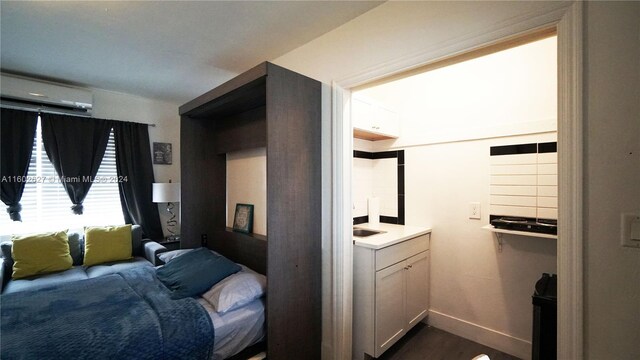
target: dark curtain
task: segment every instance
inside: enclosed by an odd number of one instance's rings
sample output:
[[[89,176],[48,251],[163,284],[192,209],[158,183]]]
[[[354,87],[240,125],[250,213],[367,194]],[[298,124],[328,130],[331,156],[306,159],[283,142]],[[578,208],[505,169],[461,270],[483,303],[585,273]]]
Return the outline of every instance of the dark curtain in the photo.
[[[61,180],[63,185],[73,204],[71,208],[75,214],[83,214],[83,202],[92,184],[92,180],[96,175],[102,161],[108,141],[111,126],[111,122],[102,119],[88,118],[67,115],[49,114],[41,114],[43,143],[47,154]]]
[[[157,205],[152,202],[152,186],[154,178],[148,129],[148,125],[128,122],[112,121],[114,131],[116,150],[116,163],[119,180],[120,195],[123,212],[126,223],[136,224],[141,226],[146,237],[156,240],[162,239],[163,235]]]
[[[27,175],[31,156],[37,123],[38,113],[2,108],[0,115],[0,183],[1,193],[0,197],[3,203],[8,206],[7,211],[13,221],[21,221],[21,217],[20,212],[22,208],[20,203],[25,185],[25,179]]]

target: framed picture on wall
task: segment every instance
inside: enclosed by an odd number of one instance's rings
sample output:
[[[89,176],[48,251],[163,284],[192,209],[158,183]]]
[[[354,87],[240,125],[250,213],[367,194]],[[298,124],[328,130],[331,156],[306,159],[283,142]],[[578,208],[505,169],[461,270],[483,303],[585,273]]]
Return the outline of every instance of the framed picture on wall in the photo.
[[[254,205],[250,204],[236,204],[236,208],[235,213],[233,225],[233,230],[239,232],[248,233],[252,233],[253,229],[253,215]]]
[[[157,164],[172,165],[172,143],[167,143],[153,142],[153,163]]]

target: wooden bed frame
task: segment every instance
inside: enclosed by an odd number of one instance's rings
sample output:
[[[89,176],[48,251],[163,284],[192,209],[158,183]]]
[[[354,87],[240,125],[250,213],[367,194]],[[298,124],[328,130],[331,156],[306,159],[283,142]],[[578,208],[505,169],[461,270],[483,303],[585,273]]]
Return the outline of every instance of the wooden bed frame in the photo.
[[[267,256],[267,240],[265,236],[254,234],[247,234],[235,232],[228,228],[224,231],[213,233],[213,241],[209,240],[205,245],[209,248],[218,252],[235,262],[243,264],[260,273],[266,276]]]
[[[182,220],[181,248],[192,248],[204,245],[267,276],[267,343],[268,357],[272,360],[303,358],[312,360],[321,358],[321,255],[322,251],[321,116],[321,83],[317,81],[267,62],[257,66],[181,106],[181,215]],[[266,148],[267,160],[267,236],[233,232],[226,227],[226,153],[255,148]],[[291,325],[295,323],[296,331],[291,331]]]

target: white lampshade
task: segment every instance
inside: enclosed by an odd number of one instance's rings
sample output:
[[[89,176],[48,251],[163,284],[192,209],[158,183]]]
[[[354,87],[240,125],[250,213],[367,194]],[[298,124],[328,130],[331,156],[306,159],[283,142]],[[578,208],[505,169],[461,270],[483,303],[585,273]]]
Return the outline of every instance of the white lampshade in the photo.
[[[180,183],[153,183],[153,203],[159,203],[180,202]]]

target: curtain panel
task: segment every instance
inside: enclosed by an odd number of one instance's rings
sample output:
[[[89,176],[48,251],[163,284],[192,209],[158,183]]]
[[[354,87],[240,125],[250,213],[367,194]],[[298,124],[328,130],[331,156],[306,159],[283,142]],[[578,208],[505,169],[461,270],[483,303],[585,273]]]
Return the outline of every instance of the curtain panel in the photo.
[[[128,223],[140,225],[146,237],[155,240],[161,240],[163,236],[157,205],[152,202],[152,186],[154,178],[149,137],[147,124],[116,121],[111,121],[114,131],[116,150],[116,166],[119,179],[123,179],[119,183],[121,203],[125,220]]]
[[[20,212],[22,208],[20,203],[25,186],[36,130],[38,113],[2,108],[0,116],[0,197],[2,201],[7,207],[7,211],[12,221],[21,221],[21,217]]]
[[[43,143],[47,154],[55,169],[73,205],[71,208],[74,214],[83,214],[83,202],[89,191],[102,161],[108,141],[111,128],[110,122],[106,120],[65,115],[41,113]]]

